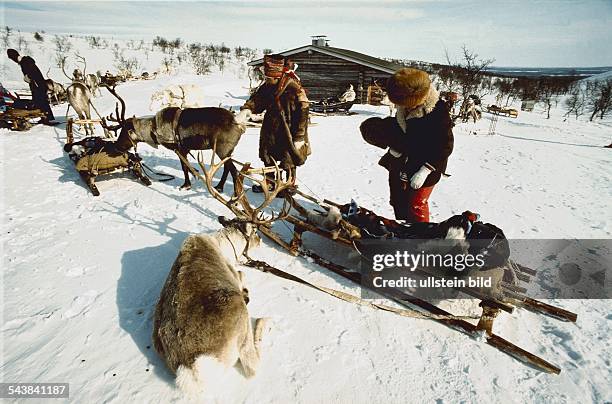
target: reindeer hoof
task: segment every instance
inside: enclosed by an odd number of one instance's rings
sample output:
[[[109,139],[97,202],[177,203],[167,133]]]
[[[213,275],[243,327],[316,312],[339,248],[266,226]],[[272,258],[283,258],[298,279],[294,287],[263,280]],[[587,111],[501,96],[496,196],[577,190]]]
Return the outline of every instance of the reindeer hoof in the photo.
[[[183,190],[190,190],[191,188],[191,184],[184,184],[178,189]]]
[[[218,185],[214,187],[215,189],[216,190],[221,193],[223,193],[223,191],[224,187],[219,185]]]

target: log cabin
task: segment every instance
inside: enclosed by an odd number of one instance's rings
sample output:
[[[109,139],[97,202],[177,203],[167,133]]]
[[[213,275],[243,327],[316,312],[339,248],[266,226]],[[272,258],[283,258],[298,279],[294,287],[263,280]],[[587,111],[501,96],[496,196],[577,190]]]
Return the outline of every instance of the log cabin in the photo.
[[[404,66],[358,52],[329,46],[325,36],[313,36],[311,44],[277,53],[289,58],[300,66],[296,72],[307,92],[308,98],[312,101],[317,101],[340,95],[345,91],[349,84],[353,84],[357,95],[356,102],[379,105],[382,98],[381,92],[385,87],[387,79],[397,70]],[[248,66],[259,67],[263,65],[263,58],[249,62]]]

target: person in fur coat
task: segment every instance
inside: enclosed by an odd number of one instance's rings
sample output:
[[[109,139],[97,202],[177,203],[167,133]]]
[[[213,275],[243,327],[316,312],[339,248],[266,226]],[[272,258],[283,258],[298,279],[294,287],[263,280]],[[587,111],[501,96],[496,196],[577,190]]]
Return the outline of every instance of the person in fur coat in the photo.
[[[55,118],[49,104],[47,92],[47,84],[41,72],[32,58],[28,56],[22,56],[14,49],[7,49],[7,55],[9,59],[20,65],[24,77],[24,81],[28,83],[31,91],[33,104],[45,114],[40,123],[47,125],[52,125]]]
[[[388,97],[397,107],[396,117],[380,118],[376,117],[365,120],[360,127],[363,138],[369,143],[381,148],[388,148],[387,152],[378,163],[389,171],[390,203],[394,209],[396,219],[405,220],[409,222],[429,222],[429,209],[428,200],[434,188],[445,171],[448,159],[453,149],[453,141],[452,124],[447,104],[442,100],[426,72],[411,68],[403,68],[398,71],[388,80],[387,87]]]
[[[273,166],[275,161],[279,164],[279,167],[295,177],[296,167],[304,164],[307,158],[311,153],[307,130],[308,125],[309,101],[291,62],[278,55],[267,55],[264,60],[264,67],[265,81],[242,106],[240,112],[236,118],[238,122],[246,121],[251,114],[259,114],[266,111],[260,132],[259,153],[260,158],[266,166]],[[253,191],[258,192],[262,191],[258,185],[254,185]]]

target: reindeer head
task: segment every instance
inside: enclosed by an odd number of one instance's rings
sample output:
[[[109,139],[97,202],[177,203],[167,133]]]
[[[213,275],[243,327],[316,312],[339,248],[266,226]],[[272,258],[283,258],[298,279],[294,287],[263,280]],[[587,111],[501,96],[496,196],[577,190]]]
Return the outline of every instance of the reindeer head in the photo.
[[[198,163],[201,169],[200,173],[192,168],[188,161],[181,156],[181,159],[190,169],[193,174],[204,182],[210,194],[233,212],[236,218],[231,220],[224,218],[218,218],[225,227],[229,226],[238,229],[246,239],[250,240],[247,244],[259,245],[255,239],[256,235],[255,230],[264,227],[269,227],[273,221],[287,217],[291,208],[291,199],[288,192],[294,185],[295,179],[292,175],[283,181],[279,166],[252,169],[249,163],[243,164],[236,161],[233,162],[243,166],[234,180],[234,196],[227,198],[213,186],[213,179],[217,170],[227,162],[228,157],[216,163],[215,159],[216,151],[214,146],[211,161],[207,168],[204,164],[201,151],[197,154]],[[243,184],[245,178],[261,185],[264,193],[264,201],[254,208],[247,199]],[[284,202],[280,211],[276,213],[265,210],[278,195],[284,195]],[[274,173],[274,180],[269,177]],[[269,185],[273,185],[272,190]]]
[[[83,75],[79,69],[78,68],[73,70],[73,80],[75,80],[79,81],[83,79]]]
[[[257,247],[261,244],[261,240],[257,233],[257,226],[243,218],[239,218],[229,219],[224,216],[219,216],[218,220],[228,232],[230,234],[240,235],[246,242],[245,247],[243,251],[238,251],[239,254],[248,254],[253,249]]]
[[[117,93],[114,85],[104,85],[110,93],[117,98],[119,102],[116,103],[114,115],[112,113],[102,120],[101,124],[104,128],[106,130],[115,132],[116,135],[119,130],[119,139],[124,142],[133,145],[143,140],[138,138],[137,130],[135,124],[135,122],[138,118],[133,117],[125,119],[125,112],[126,106],[124,101]],[[106,121],[115,123],[115,125],[108,125]],[[121,105],[121,110],[119,109],[119,105]]]

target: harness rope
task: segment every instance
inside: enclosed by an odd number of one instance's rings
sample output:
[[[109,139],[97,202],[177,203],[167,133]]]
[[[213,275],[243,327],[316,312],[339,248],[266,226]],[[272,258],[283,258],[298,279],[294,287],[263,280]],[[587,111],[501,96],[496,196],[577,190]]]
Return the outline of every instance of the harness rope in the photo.
[[[169,174],[155,171],[147,165],[145,163],[141,162],[141,166],[144,167],[142,171],[144,175],[153,180],[160,182],[165,182],[170,181],[176,178],[174,175]],[[148,174],[147,172],[162,178],[157,179]]]
[[[374,309],[390,312],[405,317],[422,319],[441,320],[459,319],[463,320],[468,319],[477,319],[481,316],[466,316],[440,315],[430,314],[414,310],[402,308],[398,308],[386,305],[371,302],[348,293],[314,284],[274,267],[263,261],[259,260],[254,260],[247,257],[247,262],[243,265],[257,269],[263,272],[272,274],[278,277],[308,286],[341,300]]]

